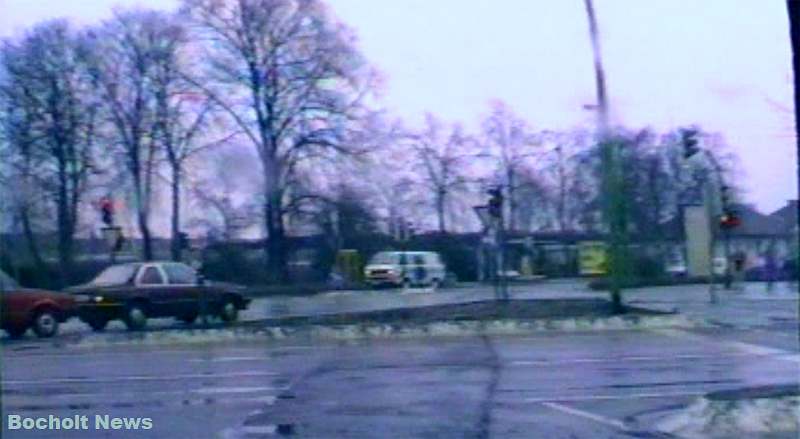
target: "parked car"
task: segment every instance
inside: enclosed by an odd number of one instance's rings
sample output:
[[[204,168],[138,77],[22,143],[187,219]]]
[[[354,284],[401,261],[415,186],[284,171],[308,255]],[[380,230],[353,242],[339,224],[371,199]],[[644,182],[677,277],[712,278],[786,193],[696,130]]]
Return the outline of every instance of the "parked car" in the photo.
[[[70,317],[74,311],[77,298],[66,294],[43,290],[21,288],[13,278],[0,271],[0,293],[2,301],[1,305],[0,325],[12,338],[22,337],[28,329],[32,329],[36,335],[42,338],[51,337],[57,334],[59,325]]]
[[[68,289],[69,293],[88,296],[89,300],[78,305],[77,312],[80,319],[96,331],[102,331],[110,320],[121,319],[131,331],[146,327],[147,318],[174,317],[188,324],[193,323],[199,315],[217,315],[226,323],[237,320],[239,311],[246,309],[250,300],[243,295],[244,288],[236,285],[205,281],[195,270],[186,264],[173,262],[146,262],[114,265],[104,270],[92,282]]]
[[[438,253],[426,251],[384,251],[374,255],[364,269],[365,279],[372,286],[401,286],[405,287],[430,285],[436,287],[441,286],[446,277],[446,268]]]

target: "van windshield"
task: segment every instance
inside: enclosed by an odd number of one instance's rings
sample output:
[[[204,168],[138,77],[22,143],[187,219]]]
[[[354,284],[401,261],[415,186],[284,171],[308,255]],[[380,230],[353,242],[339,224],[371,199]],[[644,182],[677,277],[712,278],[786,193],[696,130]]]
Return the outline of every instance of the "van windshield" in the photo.
[[[370,265],[380,265],[397,264],[397,254],[392,252],[379,252],[372,257],[370,261]]]

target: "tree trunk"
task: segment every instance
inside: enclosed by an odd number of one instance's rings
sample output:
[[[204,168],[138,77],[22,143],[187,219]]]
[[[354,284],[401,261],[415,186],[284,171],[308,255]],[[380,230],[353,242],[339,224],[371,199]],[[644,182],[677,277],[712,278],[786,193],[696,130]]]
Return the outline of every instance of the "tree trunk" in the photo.
[[[516,188],[516,180],[513,168],[510,168],[507,176],[508,180],[508,198],[509,212],[507,224],[507,230],[512,231],[516,230],[516,221],[518,206]]]
[[[182,251],[180,239],[180,180],[181,176],[180,171],[180,167],[173,164],[171,189],[172,205],[171,228],[171,256],[173,261],[180,261],[182,256]]]
[[[141,175],[138,169],[134,169],[134,178],[137,219],[138,227],[141,235],[142,243],[142,256],[145,261],[149,261],[153,259],[153,255],[150,230],[149,229],[147,210],[146,203],[148,202],[141,186]]]
[[[266,244],[268,271],[273,277],[276,282],[283,283],[288,282],[289,278],[285,231],[283,227],[280,201],[279,197],[273,194],[267,202],[265,212],[268,237]]]
[[[72,237],[70,215],[70,209],[68,195],[68,184],[66,172],[66,164],[60,159],[58,174],[57,213],[57,222],[59,269],[60,282],[62,286],[68,283],[70,270],[72,251]]]
[[[438,226],[439,232],[443,234],[446,233],[445,212],[446,191],[438,190],[436,196],[436,206],[438,222]]]
[[[263,164],[265,173],[265,193],[266,197],[265,210],[265,215],[267,235],[266,247],[268,272],[275,281],[282,283],[288,282],[289,278],[285,231],[283,223],[282,193],[279,188],[278,179],[280,175],[280,170],[274,158],[267,157]]]
[[[30,253],[37,271],[40,273],[44,273],[46,269],[44,261],[39,250],[38,246],[31,222],[28,207],[21,208],[19,213],[23,228],[23,232],[28,246],[29,253]]]
[[[141,235],[142,235],[143,249],[143,258],[145,261],[149,261],[153,260],[153,256],[152,245],[151,239],[152,239],[147,219],[147,216],[144,212],[140,211],[137,216],[138,216],[138,223]]]
[[[557,217],[559,231],[563,232],[567,230],[566,219],[566,200],[567,184],[566,173],[564,167],[563,149],[560,146],[556,148],[558,156],[558,186]]]

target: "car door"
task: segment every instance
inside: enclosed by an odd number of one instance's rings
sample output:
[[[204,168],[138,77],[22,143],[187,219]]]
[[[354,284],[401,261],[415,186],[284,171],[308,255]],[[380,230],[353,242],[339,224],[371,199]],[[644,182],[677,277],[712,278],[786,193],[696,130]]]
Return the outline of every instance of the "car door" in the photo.
[[[413,273],[410,272],[409,268],[410,268],[409,264],[408,255],[406,252],[402,252],[397,255],[399,269],[401,274],[400,278],[402,283],[407,279],[411,280],[413,277]]]
[[[176,315],[189,316],[198,314],[199,310],[199,304],[204,288],[198,285],[198,278],[195,270],[185,264],[177,263],[167,263],[162,266],[167,277],[167,281],[170,298],[173,304],[171,309]]]
[[[175,306],[174,298],[166,282],[166,277],[162,269],[156,264],[149,264],[141,267],[137,276],[135,284],[136,290],[136,295],[145,299],[151,304],[149,311],[151,315],[156,317],[173,315]]]
[[[414,284],[424,284],[428,283],[428,272],[423,254],[419,253],[413,253],[411,259],[411,274]]]

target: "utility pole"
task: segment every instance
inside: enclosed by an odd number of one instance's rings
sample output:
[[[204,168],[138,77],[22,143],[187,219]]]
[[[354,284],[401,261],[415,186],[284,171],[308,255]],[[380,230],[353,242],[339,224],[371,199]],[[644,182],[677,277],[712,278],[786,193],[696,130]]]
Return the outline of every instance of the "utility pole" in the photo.
[[[624,275],[625,263],[624,257],[627,226],[623,188],[621,159],[618,142],[613,139],[609,131],[609,125],[608,106],[605,75],[603,68],[598,26],[592,0],[584,0],[588,19],[590,36],[593,53],[597,101],[597,117],[598,141],[600,145],[602,158],[604,214],[609,231],[609,256],[610,292],[614,311],[620,313],[624,311],[622,304],[621,292]]]

